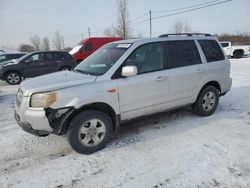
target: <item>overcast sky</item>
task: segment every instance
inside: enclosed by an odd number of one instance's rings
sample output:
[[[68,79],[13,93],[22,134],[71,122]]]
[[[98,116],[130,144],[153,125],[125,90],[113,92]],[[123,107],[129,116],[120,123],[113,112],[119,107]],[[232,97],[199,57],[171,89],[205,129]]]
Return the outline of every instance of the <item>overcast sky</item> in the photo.
[[[30,36],[35,35],[42,37],[47,36],[51,39],[55,31],[60,31],[64,36],[65,42],[65,46],[73,46],[80,41],[82,37],[88,37],[88,27],[91,27],[91,36],[102,36],[105,28],[116,23],[116,0],[26,0],[0,0],[0,46],[11,46],[16,47],[21,43],[29,43]],[[223,33],[235,33],[238,31],[243,32],[250,32],[250,0],[232,0],[231,2],[195,11],[173,16],[153,20],[153,36],[157,36],[163,33],[168,33],[172,25],[175,20],[182,20],[188,23],[194,31],[214,34]],[[131,20],[149,12],[149,10],[156,11],[166,10],[180,8],[208,2],[213,0],[128,0],[129,15]],[[149,37],[149,21],[142,22],[150,17],[147,15],[136,21],[132,22],[133,34],[136,35],[140,32],[145,37]],[[151,17],[155,17],[168,14],[173,12],[167,12],[163,13],[153,13]]]

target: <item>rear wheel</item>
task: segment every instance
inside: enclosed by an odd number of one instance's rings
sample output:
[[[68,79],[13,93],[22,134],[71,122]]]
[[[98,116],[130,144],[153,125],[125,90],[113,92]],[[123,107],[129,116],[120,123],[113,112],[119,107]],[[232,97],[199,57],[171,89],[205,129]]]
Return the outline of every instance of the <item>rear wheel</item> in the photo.
[[[22,78],[20,74],[21,73],[15,72],[8,72],[5,77],[6,82],[11,85],[15,85],[19,84],[22,80]]]
[[[197,115],[204,116],[208,116],[212,114],[213,114],[216,109],[218,105],[219,99],[219,93],[218,89],[213,86],[210,85],[201,90],[201,91],[197,98],[195,103],[192,106],[193,110]]]
[[[103,149],[111,138],[112,134],[112,121],[110,117],[106,114],[102,112],[92,110],[88,110],[81,113],[76,116],[71,122],[67,132],[67,138],[69,143],[74,150],[79,153],[84,154],[90,154],[100,150]]]
[[[237,59],[239,59],[243,57],[244,53],[241,51],[236,51],[235,53],[234,51],[233,57]]]

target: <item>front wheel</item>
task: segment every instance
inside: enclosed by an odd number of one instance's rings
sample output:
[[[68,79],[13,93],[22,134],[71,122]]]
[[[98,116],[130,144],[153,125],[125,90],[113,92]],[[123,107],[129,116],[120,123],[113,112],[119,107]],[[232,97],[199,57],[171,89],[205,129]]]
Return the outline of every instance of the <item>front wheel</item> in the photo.
[[[67,138],[70,145],[76,152],[83,154],[91,154],[104,148],[108,142],[111,138],[112,134],[112,121],[110,117],[106,114],[102,112],[91,110],[90,110],[82,112],[75,117],[73,119],[71,122],[67,132]]]
[[[20,74],[21,73],[13,72],[8,72],[5,77],[6,82],[11,85],[15,85],[19,84],[22,80],[22,78]]]
[[[197,115],[204,116],[208,116],[214,113],[218,105],[219,99],[219,93],[218,89],[213,86],[210,85],[202,89],[196,100],[196,101],[192,106],[193,110]]]

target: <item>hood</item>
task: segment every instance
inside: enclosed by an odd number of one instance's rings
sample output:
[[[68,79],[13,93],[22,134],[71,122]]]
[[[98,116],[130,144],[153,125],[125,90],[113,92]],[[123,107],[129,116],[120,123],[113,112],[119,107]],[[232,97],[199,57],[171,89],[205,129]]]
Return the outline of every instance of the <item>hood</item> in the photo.
[[[24,96],[29,96],[34,93],[41,92],[55,91],[56,90],[75,86],[85,84],[91,83],[95,82],[96,78],[96,76],[85,75],[77,72],[69,71],[61,71],[59,72],[45,75],[29,79],[25,81],[24,81],[20,84],[20,88],[22,91]]]
[[[3,67],[10,65],[17,64],[17,61],[15,60],[10,60],[6,61],[0,62],[0,66]]]

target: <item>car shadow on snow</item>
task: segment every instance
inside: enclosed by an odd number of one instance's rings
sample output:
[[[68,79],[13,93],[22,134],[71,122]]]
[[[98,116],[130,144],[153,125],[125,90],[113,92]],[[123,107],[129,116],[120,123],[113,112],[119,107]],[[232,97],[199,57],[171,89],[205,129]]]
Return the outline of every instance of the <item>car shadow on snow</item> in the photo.
[[[218,122],[224,119],[236,119],[240,118],[242,113],[250,114],[250,104],[249,105],[245,102],[247,96],[250,96],[250,92],[249,87],[241,87],[237,88],[233,88],[226,96],[220,98],[220,102],[217,109],[213,115],[206,117],[202,117],[195,115],[192,111],[191,106],[186,106],[182,108],[177,109],[156,114],[135,119],[122,124],[117,136],[115,137],[107,147],[109,149],[123,147],[140,142],[144,142],[163,137],[171,136],[195,129],[201,126],[210,126],[214,123]],[[249,116],[249,125],[250,123],[250,115]]]

